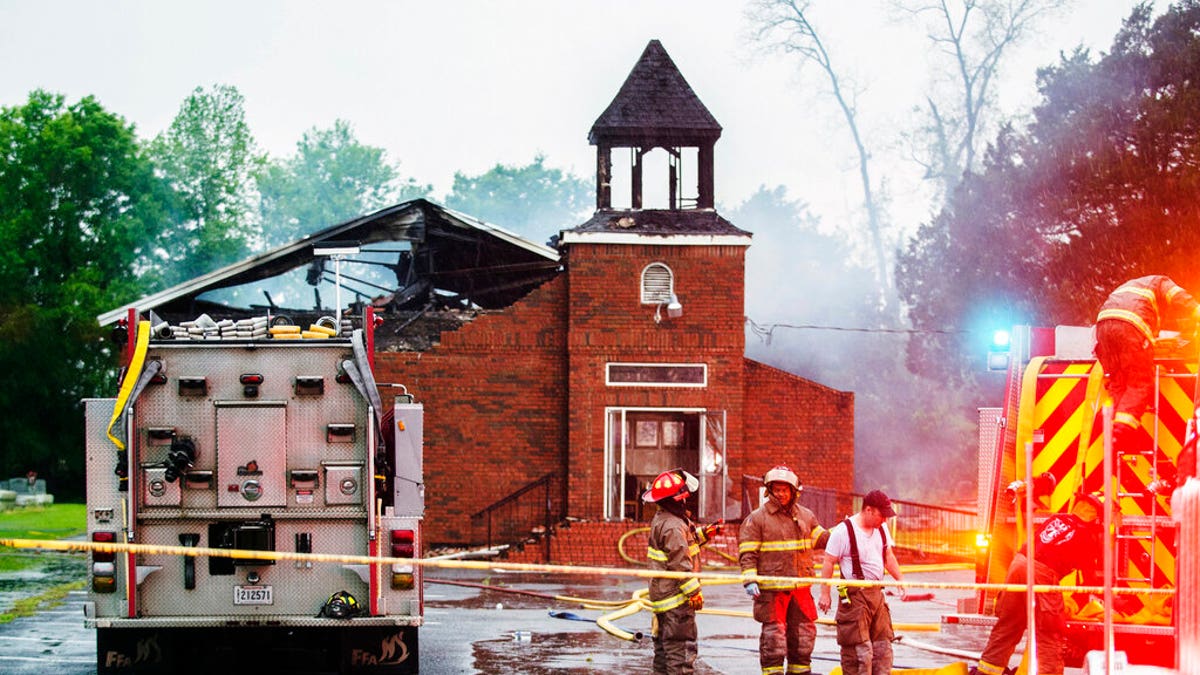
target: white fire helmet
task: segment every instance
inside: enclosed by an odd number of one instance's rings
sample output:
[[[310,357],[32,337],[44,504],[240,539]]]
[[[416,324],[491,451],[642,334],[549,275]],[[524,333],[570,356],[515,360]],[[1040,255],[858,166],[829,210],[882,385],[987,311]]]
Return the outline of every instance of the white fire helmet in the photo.
[[[798,491],[802,490],[797,474],[788,467],[783,465],[779,465],[766,472],[763,479],[763,483],[769,487],[772,482],[782,482],[792,487]]]

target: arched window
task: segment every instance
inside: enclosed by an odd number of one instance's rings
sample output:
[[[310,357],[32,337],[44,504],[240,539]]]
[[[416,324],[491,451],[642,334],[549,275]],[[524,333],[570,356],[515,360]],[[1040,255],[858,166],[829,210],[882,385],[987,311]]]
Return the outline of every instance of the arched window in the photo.
[[[641,281],[641,304],[658,304],[669,301],[673,293],[673,272],[665,264],[656,262],[648,265],[643,269]]]

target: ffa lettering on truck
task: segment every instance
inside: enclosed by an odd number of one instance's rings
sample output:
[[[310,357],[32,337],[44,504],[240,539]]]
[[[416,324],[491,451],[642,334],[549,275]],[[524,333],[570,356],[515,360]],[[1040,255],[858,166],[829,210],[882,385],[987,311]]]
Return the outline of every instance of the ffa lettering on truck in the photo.
[[[142,544],[151,552],[91,553],[86,625],[97,630],[97,667],[100,674],[244,671],[248,668],[270,672],[416,673],[423,604],[420,568],[410,565],[369,563],[371,557],[413,558],[421,548],[423,410],[407,393],[383,404],[371,368],[373,314],[368,310],[359,329],[345,330],[324,319],[309,328],[269,326],[266,317],[217,323],[205,317],[189,326],[150,325],[131,310],[123,327],[127,332],[123,374],[117,398],[86,400],[88,535],[93,542]],[[230,549],[232,557],[179,555],[152,547]],[[256,552],[346,556],[343,562],[257,557]]]

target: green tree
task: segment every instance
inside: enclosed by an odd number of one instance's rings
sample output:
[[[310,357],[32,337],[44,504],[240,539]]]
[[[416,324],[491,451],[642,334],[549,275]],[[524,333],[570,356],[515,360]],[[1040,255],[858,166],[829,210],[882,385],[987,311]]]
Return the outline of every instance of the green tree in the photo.
[[[153,140],[150,146],[157,170],[168,180],[176,195],[171,216],[174,226],[166,231],[154,253],[168,283],[188,279],[238,260],[245,255],[254,243],[255,230],[253,202],[256,196],[254,177],[265,158],[257,152],[244,112],[244,98],[234,86],[217,85],[208,90],[198,87],[185,100],[169,128]]]
[[[295,154],[287,158],[270,162],[258,177],[262,231],[268,247],[284,244],[326,227],[397,202],[429,195],[433,186],[417,184],[411,177],[401,182],[398,169],[388,162],[383,149],[361,144],[356,138],[349,122],[338,119],[330,129],[312,128],[298,141]]]
[[[594,205],[594,191],[591,183],[574,175],[544,165],[544,156],[538,154],[530,164],[518,167],[498,164],[487,172],[473,177],[456,171],[451,191],[445,200],[448,207],[459,210],[510,230],[534,241],[545,241],[561,229],[575,226]]]
[[[1090,324],[1105,295],[1123,280],[1149,273],[1167,273],[1188,288],[1200,289],[1200,276],[1191,257],[1200,247],[1200,126],[1195,114],[1200,91],[1200,1],[1188,0],[1174,4],[1154,22],[1148,4],[1135,7],[1107,54],[1096,60],[1079,50],[1039,73],[1041,101],[1027,130],[1005,129],[993,145],[980,175],[967,177],[939,215],[921,228],[900,257],[897,280],[915,326],[958,330],[935,341],[909,344],[909,363],[912,368],[953,377],[970,371],[966,355],[981,354],[980,333],[989,323]]]
[[[137,143],[133,127],[89,97],[67,106],[62,96],[35,90],[24,105],[0,108],[0,367],[7,376],[7,385],[0,389],[0,477],[22,475],[31,468],[50,479],[55,493],[78,496],[82,488],[83,426],[80,400],[112,391],[112,356],[94,317],[136,294],[135,266],[145,257],[144,242],[155,240],[164,192]]]

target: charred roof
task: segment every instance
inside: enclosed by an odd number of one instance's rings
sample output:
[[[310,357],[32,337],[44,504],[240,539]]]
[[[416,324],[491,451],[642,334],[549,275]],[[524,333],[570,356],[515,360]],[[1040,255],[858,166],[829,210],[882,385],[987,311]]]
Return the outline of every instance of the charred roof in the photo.
[[[564,240],[570,240],[566,233],[580,234],[622,233],[653,236],[698,235],[749,238],[752,234],[739,228],[712,210],[679,210],[675,209],[621,210],[598,210],[591,219],[572,229],[564,232]]]
[[[589,133],[589,142],[594,145],[605,143],[614,146],[649,146],[653,145],[696,146],[714,142],[720,137],[722,128],[692,89],[658,40],[651,40],[611,103],[595,122]]]
[[[293,242],[134,301],[99,316],[100,325],[108,325],[125,316],[129,308],[154,312],[165,320],[189,319],[204,313],[232,316],[268,313],[320,313],[332,306],[333,294],[328,289],[335,273],[329,257],[318,253],[321,247],[345,246],[362,253],[346,257],[372,270],[369,274],[340,273],[349,263],[341,263],[338,271],[350,304],[369,302],[378,308],[424,311],[432,307],[495,309],[509,306],[560,271],[558,251],[524,239],[504,229],[423,199],[415,199],[340,223]],[[313,294],[310,302],[306,282]],[[324,284],[325,298],[319,292]]]

